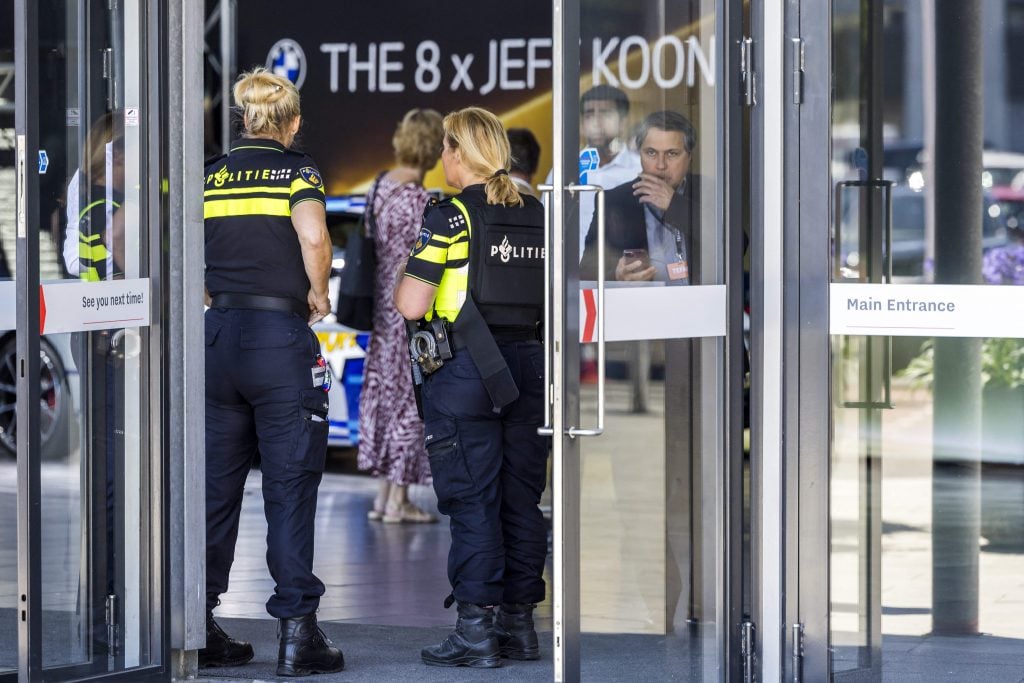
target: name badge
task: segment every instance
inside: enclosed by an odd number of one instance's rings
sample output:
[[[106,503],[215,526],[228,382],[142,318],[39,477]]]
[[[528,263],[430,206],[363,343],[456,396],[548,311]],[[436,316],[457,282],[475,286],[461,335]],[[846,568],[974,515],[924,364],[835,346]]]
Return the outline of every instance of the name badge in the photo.
[[[688,279],[688,265],[686,260],[676,262],[667,264],[667,272],[670,280],[677,280]]]

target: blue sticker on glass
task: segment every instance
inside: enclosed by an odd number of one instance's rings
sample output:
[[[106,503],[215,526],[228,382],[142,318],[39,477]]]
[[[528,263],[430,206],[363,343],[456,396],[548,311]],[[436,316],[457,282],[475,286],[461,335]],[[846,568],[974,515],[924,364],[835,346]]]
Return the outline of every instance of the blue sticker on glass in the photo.
[[[312,167],[304,167],[298,170],[302,178],[308,183],[314,187],[320,187],[322,184],[322,179],[317,169]]]
[[[581,150],[579,157],[579,170],[580,182],[586,184],[587,180],[587,175],[589,171],[599,168],[600,164],[600,156],[598,150],[592,147],[588,147]]]

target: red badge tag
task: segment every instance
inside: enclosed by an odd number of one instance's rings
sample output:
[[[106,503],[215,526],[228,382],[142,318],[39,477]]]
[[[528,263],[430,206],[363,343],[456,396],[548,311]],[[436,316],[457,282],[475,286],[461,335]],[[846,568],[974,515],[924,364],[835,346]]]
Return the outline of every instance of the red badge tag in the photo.
[[[667,264],[667,272],[670,280],[677,280],[688,279],[688,265],[686,260],[676,262]]]

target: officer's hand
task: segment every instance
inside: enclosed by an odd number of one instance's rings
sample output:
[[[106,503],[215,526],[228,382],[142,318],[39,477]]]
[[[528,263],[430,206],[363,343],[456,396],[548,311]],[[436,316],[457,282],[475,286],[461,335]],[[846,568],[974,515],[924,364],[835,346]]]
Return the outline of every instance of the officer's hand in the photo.
[[[621,281],[648,281],[653,280],[657,271],[655,267],[649,265],[645,266],[644,262],[633,257],[628,258],[624,256],[618,260],[615,270],[615,279]]]
[[[310,310],[310,314],[308,324],[313,325],[326,317],[332,311],[328,294],[319,295],[310,288],[307,298]]]

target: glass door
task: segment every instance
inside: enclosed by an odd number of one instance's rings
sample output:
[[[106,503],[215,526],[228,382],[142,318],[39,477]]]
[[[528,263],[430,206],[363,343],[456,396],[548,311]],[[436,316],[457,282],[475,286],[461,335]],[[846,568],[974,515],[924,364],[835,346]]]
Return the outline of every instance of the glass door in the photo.
[[[628,4],[588,0],[554,2],[554,166],[545,197],[552,214],[549,245],[551,307],[547,324],[552,403],[546,432],[553,435],[555,680],[574,680],[596,676],[723,680],[739,672],[740,558],[730,501],[742,501],[742,227],[725,194],[740,171],[725,141],[739,129],[732,65],[738,51],[739,3],[654,0]],[[621,672],[588,671],[590,655],[612,647],[630,650]],[[637,670],[637,659],[647,661],[651,669]]]
[[[13,7],[8,2],[0,11],[0,188],[0,298],[0,317],[13,321],[16,299],[14,277],[16,251],[15,206],[15,185],[14,36]],[[0,676],[16,672],[18,665],[18,622],[17,618],[18,596],[18,559],[17,534],[18,502],[16,465],[7,447],[6,453],[0,453]],[[16,363],[10,353],[0,366],[0,443],[6,430],[2,425],[13,420],[16,401]],[[6,343],[11,344],[11,335],[6,332]]]
[[[3,481],[17,482],[17,572],[3,572],[4,595],[17,594],[17,638],[2,641],[14,651],[0,651],[0,662],[18,669],[21,680],[71,680],[126,672],[133,681],[159,671],[164,659],[162,542],[164,525],[159,443],[160,362],[155,361],[151,278],[152,250],[160,247],[150,228],[159,223],[153,198],[155,154],[148,120],[157,65],[147,39],[155,35],[156,17],[146,0],[45,0],[14,3],[16,82],[15,145],[13,235],[4,230],[3,245],[16,241],[15,288],[3,292],[16,302],[13,317],[5,317],[0,334],[2,385],[17,384],[16,403],[0,413]],[[14,505],[7,486],[1,493]]]
[[[828,298],[801,310],[801,319],[828,320],[828,335],[820,325],[820,348],[801,358],[820,379],[800,389],[800,419],[826,421],[801,446],[801,467],[828,473],[825,499],[800,482],[800,539],[810,538],[800,555],[800,619],[806,623],[808,643],[802,669],[805,680],[1014,680],[1024,665],[1024,631],[1017,615],[1024,596],[1024,386],[1024,326],[1018,313],[1024,305],[1024,261],[1024,138],[1010,121],[1019,120],[1021,109],[1017,47],[1024,24],[1024,5],[1018,2],[969,3],[833,0],[829,4],[803,3],[802,29],[808,48],[832,44],[827,72],[807,77],[809,103],[821,89],[832,94],[827,118],[810,106],[802,110],[800,195],[803,232],[817,230],[819,269],[801,264],[800,286],[828,285]],[[814,518],[828,520],[826,540]]]

